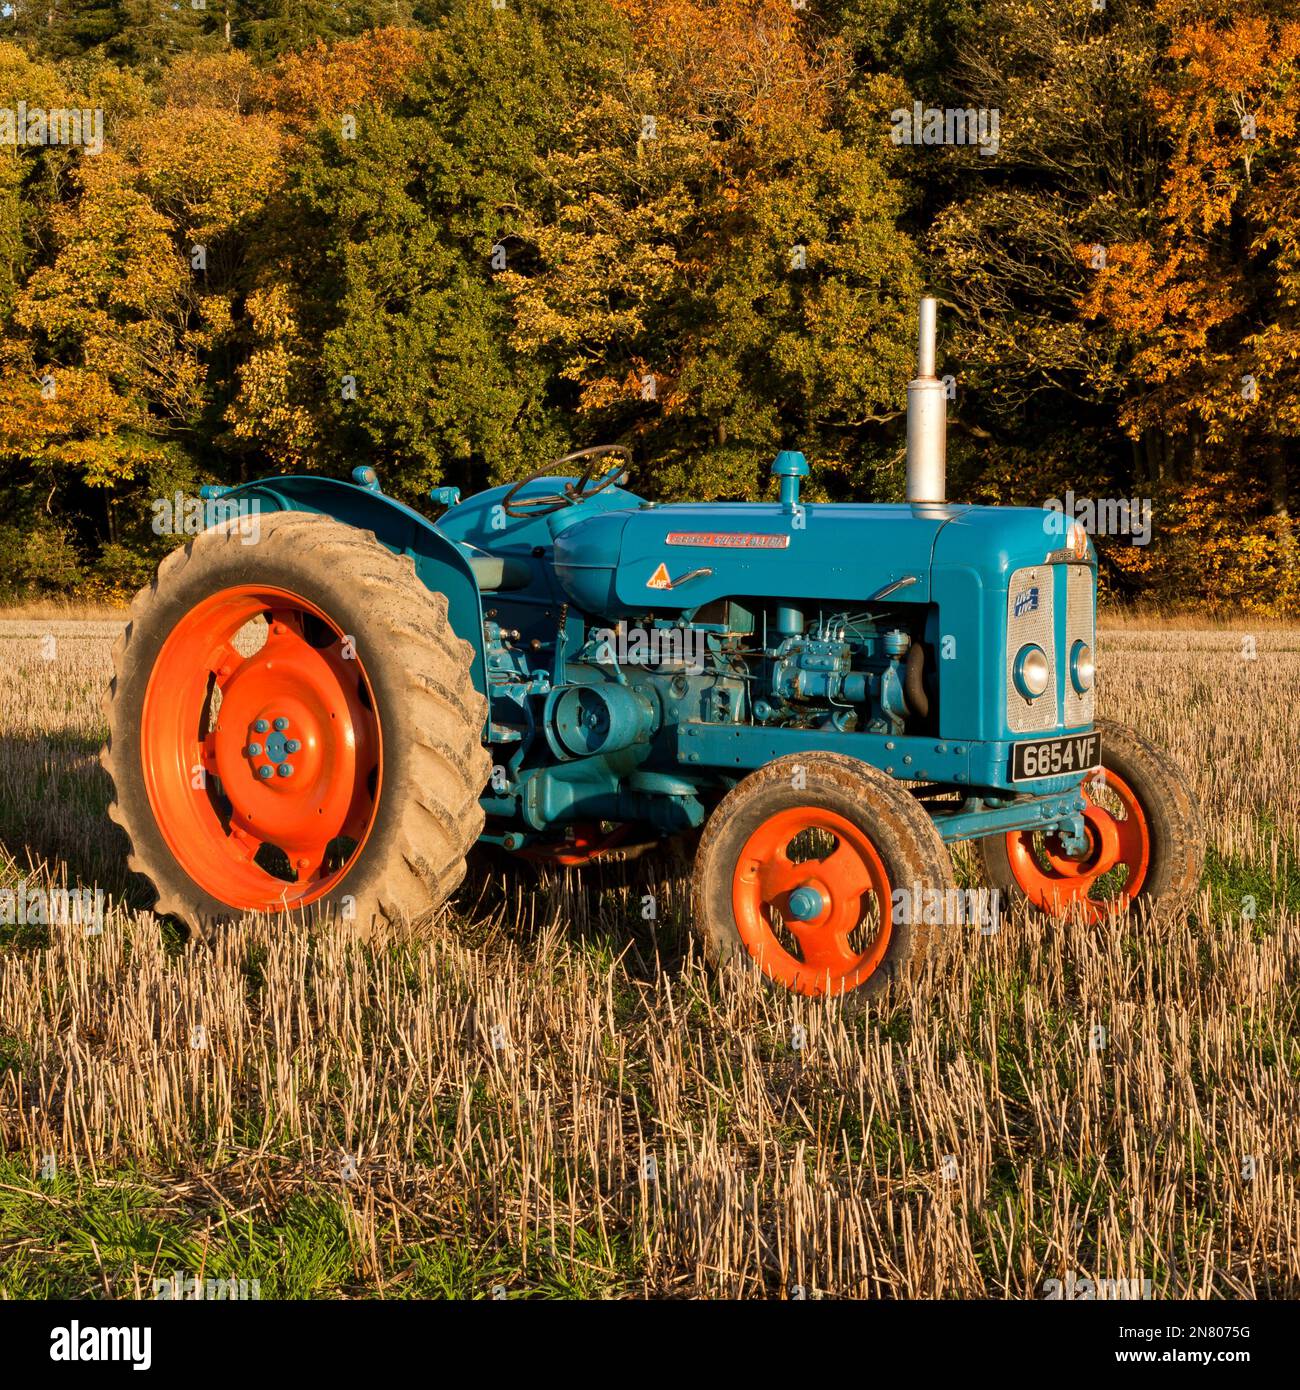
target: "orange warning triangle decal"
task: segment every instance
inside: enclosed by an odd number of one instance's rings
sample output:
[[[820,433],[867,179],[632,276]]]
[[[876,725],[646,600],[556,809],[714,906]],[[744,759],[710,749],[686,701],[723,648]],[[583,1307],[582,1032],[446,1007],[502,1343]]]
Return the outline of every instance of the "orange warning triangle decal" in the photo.
[[[672,589],[672,582],[665,564],[661,562],[647,583],[646,587],[657,589]]]

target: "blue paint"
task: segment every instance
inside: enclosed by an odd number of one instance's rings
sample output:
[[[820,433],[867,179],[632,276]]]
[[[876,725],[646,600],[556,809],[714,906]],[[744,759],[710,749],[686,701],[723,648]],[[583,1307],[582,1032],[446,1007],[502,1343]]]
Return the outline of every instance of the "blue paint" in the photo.
[[[845,753],[899,780],[937,784],[960,795],[936,821],[945,840],[1026,828],[1079,830],[1079,774],[1011,783],[1011,751],[1017,739],[1057,736],[1089,726],[1018,736],[1007,726],[1008,613],[1039,613],[1049,584],[1057,627],[1054,672],[1060,697],[1069,678],[1064,640],[1065,578],[1056,513],[1034,508],[799,502],[807,460],[784,450],[773,463],[780,502],[652,504],[619,485],[550,515],[506,516],[504,484],[462,500],[455,488],[436,488],[431,496],[449,509],[434,523],[382,493],[372,469],[359,467],[351,484],[317,477],[270,478],[229,491],[268,510],[306,509],[372,532],[391,552],[410,555],[425,587],[446,597],[452,628],[474,648],[472,680],[490,702],[483,734],[499,772],[481,798],[490,818],[484,837],[510,846],[555,836],[577,821],[626,821],[661,835],[702,824],[709,805],[744,775],[787,753]],[[634,630],[671,654],[646,663],[614,650],[609,635]],[[544,477],[525,484],[515,500],[563,492],[566,478]],[[286,776],[288,744],[279,719],[266,751]],[[1009,592],[1014,571],[1050,565],[1040,580]],[[908,682],[919,677],[930,711],[913,708]],[[1095,594],[1095,556],[1085,556]]]
[[[821,914],[827,906],[826,900],[818,890],[809,886],[801,886],[790,893],[787,902],[788,915],[798,921],[811,921]]]

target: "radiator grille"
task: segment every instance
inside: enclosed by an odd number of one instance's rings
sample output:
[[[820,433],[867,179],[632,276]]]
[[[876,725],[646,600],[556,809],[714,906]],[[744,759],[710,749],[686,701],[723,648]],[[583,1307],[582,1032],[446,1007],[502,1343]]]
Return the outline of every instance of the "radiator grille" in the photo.
[[[1008,592],[1005,676],[1008,727],[1016,734],[1054,729],[1059,723],[1057,696],[1057,656],[1055,640],[1053,570],[1049,565],[1018,569],[1011,575]],[[1017,653],[1028,643],[1036,643],[1048,657],[1050,675],[1047,691],[1031,701],[1022,696],[1015,684],[1014,666]]]
[[[1069,565],[1067,569],[1065,643],[1063,658],[1067,663],[1076,640],[1083,640],[1096,652],[1095,629],[1095,595],[1093,571],[1086,565]],[[1095,704],[1095,686],[1082,694],[1077,693],[1067,666],[1065,685],[1065,725],[1072,726],[1093,723]]]

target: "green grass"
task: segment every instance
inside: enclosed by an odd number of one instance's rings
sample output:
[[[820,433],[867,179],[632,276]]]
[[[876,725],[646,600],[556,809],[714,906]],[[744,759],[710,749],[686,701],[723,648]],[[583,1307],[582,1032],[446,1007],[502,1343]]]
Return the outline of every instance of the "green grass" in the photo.
[[[1205,880],[1215,891],[1221,911],[1241,914],[1248,898],[1253,898],[1257,924],[1262,927],[1264,920],[1281,909],[1293,912],[1300,911],[1300,874],[1290,864],[1282,875],[1275,878],[1269,864],[1261,862],[1250,862],[1223,856],[1211,846],[1206,853]]]
[[[161,1176],[125,1169],[98,1175],[67,1171],[45,1181],[10,1159],[0,1161],[0,1297],[41,1299],[155,1296],[153,1280],[181,1276],[247,1281],[262,1299],[366,1297],[467,1298],[601,1298],[626,1293],[639,1277],[628,1245],[613,1242],[612,1276],[606,1246],[592,1233],[581,1229],[559,1232],[555,1249],[520,1250],[507,1240],[445,1234],[379,1231],[382,1263],[377,1278],[359,1241],[347,1201],[324,1189],[296,1192],[275,1209],[190,1196],[188,1185],[183,1196]]]

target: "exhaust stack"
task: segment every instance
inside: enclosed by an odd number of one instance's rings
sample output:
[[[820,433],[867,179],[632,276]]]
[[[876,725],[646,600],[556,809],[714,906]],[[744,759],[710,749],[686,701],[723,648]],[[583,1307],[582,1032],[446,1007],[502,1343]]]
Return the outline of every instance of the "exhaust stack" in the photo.
[[[946,418],[947,394],[944,385],[936,376],[936,328],[937,306],[934,297],[925,297],[920,300],[919,326],[918,375],[908,385],[906,470],[906,500],[912,504],[941,503],[946,502]]]

